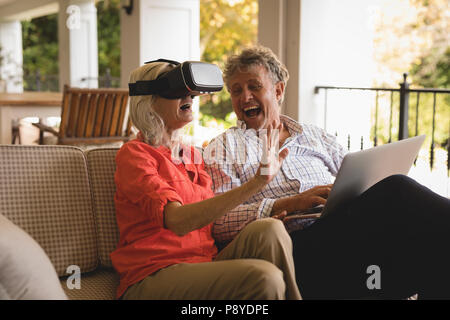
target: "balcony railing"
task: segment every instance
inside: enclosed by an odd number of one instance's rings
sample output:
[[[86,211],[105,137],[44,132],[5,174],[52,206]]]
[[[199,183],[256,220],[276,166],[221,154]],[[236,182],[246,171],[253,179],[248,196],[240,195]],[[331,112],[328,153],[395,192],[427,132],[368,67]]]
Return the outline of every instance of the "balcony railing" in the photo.
[[[50,91],[55,92],[59,91],[59,75],[42,75],[38,69],[34,74],[28,75],[24,75],[23,77],[24,89],[27,91]]]
[[[120,78],[111,76],[110,70],[111,69],[107,68],[105,73],[103,76],[95,77],[83,77],[80,82],[85,82],[91,80],[98,80],[98,86],[101,88],[119,88],[120,86]]]
[[[324,126],[327,130],[327,126],[330,109],[330,93],[342,95],[344,91],[350,95],[356,92],[361,93],[370,91],[372,93],[366,97],[370,100],[374,94],[374,101],[372,102],[370,135],[371,143],[364,143],[363,137],[355,139],[360,143],[359,149],[363,149],[370,146],[376,146],[381,143],[380,139],[382,135],[380,132],[380,126],[387,123],[380,123],[381,112],[380,104],[380,100],[388,98],[387,105],[389,105],[388,126],[387,142],[393,141],[395,132],[398,130],[398,140],[404,139],[411,135],[415,136],[427,132],[428,140],[427,138],[428,159],[430,170],[434,169],[436,162],[436,151],[438,147],[440,154],[446,153],[446,163],[447,178],[449,177],[450,167],[450,90],[438,88],[410,88],[407,78],[407,74],[405,73],[399,88],[378,88],[356,87],[320,86],[315,86],[315,94],[322,93],[323,99],[319,106],[323,104]],[[423,106],[423,102],[427,102],[431,113],[431,128],[423,128],[423,116],[429,118],[430,114],[424,114]],[[355,137],[346,136],[348,150],[350,150],[351,144]],[[440,123],[439,132],[439,144],[436,140],[436,131],[438,127],[438,122]],[[398,109],[394,107],[394,100],[398,100]],[[394,117],[398,119],[398,127],[394,122]],[[352,119],[352,121],[357,121],[360,119]],[[437,110],[440,110],[439,115]],[[421,129],[419,125],[422,124]]]
[[[26,91],[59,91],[59,75],[42,75],[38,69],[34,74],[24,76],[23,79]],[[97,77],[85,77],[81,78],[81,83],[88,83],[89,80],[98,80],[98,87],[105,88],[116,88],[120,87],[120,78],[111,76],[110,70],[106,68],[106,71],[104,75]]]

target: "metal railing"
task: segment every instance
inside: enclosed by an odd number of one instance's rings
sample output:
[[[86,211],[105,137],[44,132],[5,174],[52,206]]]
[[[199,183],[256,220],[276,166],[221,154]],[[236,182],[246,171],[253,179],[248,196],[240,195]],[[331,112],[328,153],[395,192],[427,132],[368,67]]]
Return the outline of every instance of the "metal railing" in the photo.
[[[415,93],[416,98],[415,105],[415,126],[413,135],[419,135],[419,103],[421,95],[425,93],[433,95],[432,110],[432,121],[431,136],[430,155],[429,159],[430,163],[430,168],[433,168],[436,144],[435,138],[436,126],[436,119],[437,101],[436,96],[441,94],[446,95],[450,94],[450,89],[432,88],[420,88],[416,89],[410,88],[407,78],[407,74],[403,73],[403,83],[402,81],[399,88],[376,88],[354,87],[322,86],[316,86],[314,91],[316,95],[322,90],[324,90],[324,121],[326,125],[328,109],[328,91],[333,90],[366,91],[375,91],[375,122],[372,127],[373,137],[373,142],[374,146],[378,146],[378,142],[379,135],[378,131],[379,127],[379,104],[380,92],[389,92],[390,96],[389,134],[388,142],[392,141],[394,102],[394,93],[398,93],[399,97],[399,112],[398,135],[399,140],[409,137],[409,129],[408,124],[409,120],[410,100],[410,93]],[[447,162],[447,175],[449,175],[450,167],[450,131],[446,140]],[[348,136],[348,147],[350,150],[350,136]],[[361,149],[364,148],[362,137],[361,139]],[[450,106],[447,111],[450,116]]]
[[[81,78],[81,82],[85,82],[91,80],[98,80],[98,86],[102,88],[119,88],[120,86],[120,78],[111,76],[111,73],[109,68],[107,68],[105,74],[105,75],[97,77],[85,77]]]
[[[42,75],[38,69],[34,74],[23,76],[24,88],[27,91],[52,91],[56,92],[59,91],[59,75]],[[120,78],[111,76],[110,70],[106,68],[106,72],[103,76],[95,77],[85,77],[81,78],[81,82],[85,83],[90,80],[98,80],[98,87],[107,88],[116,88],[120,87]]]
[[[38,69],[34,74],[28,75],[24,75],[23,77],[24,89],[27,91],[51,91],[55,92],[59,91],[59,75],[42,75]]]

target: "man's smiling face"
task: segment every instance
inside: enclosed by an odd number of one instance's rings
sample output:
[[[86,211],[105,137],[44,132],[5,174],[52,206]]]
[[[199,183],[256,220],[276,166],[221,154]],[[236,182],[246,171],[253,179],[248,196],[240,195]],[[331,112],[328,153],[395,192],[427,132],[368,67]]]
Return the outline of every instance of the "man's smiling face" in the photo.
[[[237,70],[235,72],[228,82],[228,88],[231,95],[232,105],[238,119],[244,121],[247,129],[266,129],[269,124],[279,123],[280,109],[279,103],[284,91],[284,84],[281,82],[274,84],[268,72],[264,66],[259,65],[255,65],[245,69]]]

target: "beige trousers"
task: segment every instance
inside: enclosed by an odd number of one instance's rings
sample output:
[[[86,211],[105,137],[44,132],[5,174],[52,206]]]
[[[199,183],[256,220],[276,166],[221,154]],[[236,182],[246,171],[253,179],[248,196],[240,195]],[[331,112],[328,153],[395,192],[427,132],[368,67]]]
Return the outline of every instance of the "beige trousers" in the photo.
[[[173,265],[160,270],[128,288],[122,299],[180,299],[204,300],[211,299],[215,300],[288,299],[302,299],[296,283],[291,239],[281,221],[270,218],[253,221],[243,229],[230,244],[221,251],[213,262],[197,263],[185,263]]]

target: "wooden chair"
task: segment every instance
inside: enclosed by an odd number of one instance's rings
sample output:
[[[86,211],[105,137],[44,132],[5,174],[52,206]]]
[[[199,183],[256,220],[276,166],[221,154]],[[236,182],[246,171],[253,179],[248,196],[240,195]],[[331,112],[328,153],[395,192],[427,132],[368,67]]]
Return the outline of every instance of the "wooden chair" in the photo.
[[[65,85],[63,95],[61,119],[59,131],[57,131],[53,128],[40,123],[32,123],[40,129],[40,133],[39,144],[44,144],[43,137],[43,132],[49,132],[58,137],[58,144],[65,145],[77,145],[81,144],[88,145],[103,144],[129,140],[131,133],[131,123],[129,120],[126,128],[123,133],[123,128],[128,99],[128,90],[124,89],[91,89],[73,88]]]

